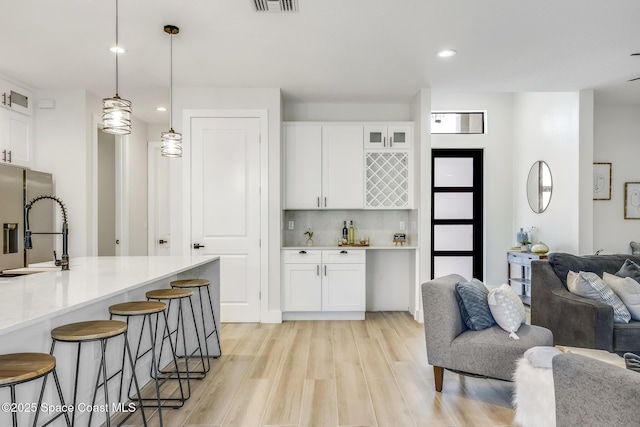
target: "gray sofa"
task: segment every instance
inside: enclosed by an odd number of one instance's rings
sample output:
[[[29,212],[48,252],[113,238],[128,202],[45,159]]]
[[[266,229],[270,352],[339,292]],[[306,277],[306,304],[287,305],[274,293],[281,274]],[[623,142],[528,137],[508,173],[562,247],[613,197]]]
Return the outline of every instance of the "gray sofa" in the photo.
[[[572,294],[567,290],[566,278],[568,271],[592,271],[602,277],[603,272],[616,273],[628,258],[640,265],[640,257],[626,254],[577,256],[564,253],[551,253],[546,261],[533,261],[531,273],[531,323],[550,329],[553,333],[556,344],[570,346],[599,349],[620,353],[627,352],[640,353],[640,322],[632,321],[628,324],[614,324],[612,307],[594,300]]]
[[[560,427],[567,426],[640,426],[640,420],[638,416],[638,408],[640,404],[640,373],[621,368],[601,361],[580,355],[569,353],[554,356],[552,363],[556,408],[556,425]]]
[[[459,281],[467,281],[464,277],[457,275],[448,275],[422,284],[423,313],[428,362],[434,367],[434,378],[436,391],[442,390],[444,368],[464,374],[469,374],[506,380],[512,380],[517,361],[528,348],[535,346],[553,346],[553,337],[550,331],[544,328],[523,324],[517,332],[519,340],[509,339],[509,334],[497,325],[480,331],[469,330],[462,319],[456,297],[455,285]]]

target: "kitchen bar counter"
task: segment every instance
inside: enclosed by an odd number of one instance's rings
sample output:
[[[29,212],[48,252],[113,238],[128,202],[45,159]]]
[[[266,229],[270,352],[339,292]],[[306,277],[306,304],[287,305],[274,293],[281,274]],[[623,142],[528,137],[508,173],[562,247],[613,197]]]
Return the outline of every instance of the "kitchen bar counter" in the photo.
[[[51,271],[12,277],[0,277],[0,336],[35,323],[85,307],[154,282],[174,276],[180,273],[211,262],[218,257],[177,257],[173,256],[159,257],[148,257],[144,256],[134,257],[89,257],[71,258],[70,271]],[[104,317],[108,317],[108,313],[101,313]]]
[[[69,271],[51,271],[13,277],[0,277],[0,354],[23,352],[49,352],[51,345],[50,330],[66,323],[109,319],[108,307],[121,302],[146,300],[145,293],[151,289],[170,288],[170,281],[191,278],[204,278],[209,280],[218,332],[220,329],[220,266],[219,257],[210,256],[186,257],[167,256],[163,257],[124,256],[120,257],[71,257]],[[97,368],[99,363],[100,347],[98,342],[89,342],[82,345],[81,374],[87,378],[79,383],[79,402],[90,403]],[[65,398],[70,398],[74,385],[72,381],[76,358],[76,345],[60,343],[55,348],[56,366]],[[108,371],[113,372],[122,362],[122,338],[118,337],[108,346],[107,355]],[[41,382],[35,381],[19,386],[20,402],[37,402]],[[150,353],[141,359],[136,370],[141,385],[150,380]],[[142,323],[142,319],[132,319],[128,328],[130,341],[134,347]],[[207,340],[210,354],[218,354],[219,350],[215,334]],[[45,403],[58,404],[52,387],[45,396]],[[0,426],[11,424],[11,413],[0,413]],[[87,425],[88,412],[77,414],[76,425]],[[31,413],[19,413],[21,423],[32,423]],[[195,341],[193,330],[187,329],[186,334],[190,349]],[[170,360],[166,351],[160,364],[164,367]],[[34,265],[34,267],[50,266],[51,262]],[[110,384],[112,398],[118,395]],[[199,305],[196,291],[194,306]],[[196,309],[196,316],[201,323],[200,313]],[[124,380],[126,385],[129,375],[127,371]],[[176,311],[172,310],[171,318],[175,318]],[[100,392],[97,404],[102,404]],[[93,421],[105,419],[100,415]],[[186,317],[192,314],[187,310]]]

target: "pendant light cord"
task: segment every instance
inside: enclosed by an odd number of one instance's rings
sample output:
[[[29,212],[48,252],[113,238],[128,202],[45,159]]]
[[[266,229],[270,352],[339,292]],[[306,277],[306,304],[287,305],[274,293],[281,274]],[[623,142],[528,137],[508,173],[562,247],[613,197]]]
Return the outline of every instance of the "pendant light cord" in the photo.
[[[116,35],[115,39],[116,43],[116,74],[116,97],[118,97],[118,66],[119,47],[118,32],[118,0],[116,0],[116,23],[115,21]]]
[[[172,121],[172,96],[173,76],[172,78],[173,72],[172,73],[173,65],[173,30],[171,30],[170,35],[170,94],[169,121],[170,126],[170,131],[173,132]]]

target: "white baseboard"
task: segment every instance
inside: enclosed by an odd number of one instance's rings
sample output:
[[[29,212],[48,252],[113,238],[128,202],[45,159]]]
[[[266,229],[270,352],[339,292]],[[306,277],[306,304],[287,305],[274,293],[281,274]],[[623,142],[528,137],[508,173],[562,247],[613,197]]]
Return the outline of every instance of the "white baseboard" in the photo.
[[[285,312],[282,314],[283,320],[365,320],[365,312]]]

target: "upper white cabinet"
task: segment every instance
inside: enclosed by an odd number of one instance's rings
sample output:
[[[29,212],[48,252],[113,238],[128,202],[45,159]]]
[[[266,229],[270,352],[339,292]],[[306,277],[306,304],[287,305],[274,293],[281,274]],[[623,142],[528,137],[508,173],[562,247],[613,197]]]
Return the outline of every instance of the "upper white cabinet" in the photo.
[[[363,125],[329,125],[302,123],[286,123],[284,127],[284,133],[285,209],[362,209],[364,202],[364,184],[362,178],[364,172],[363,159]]]
[[[34,127],[33,114],[33,97],[30,91],[0,79],[0,116],[0,162],[14,164],[19,166],[30,167],[33,159],[33,131]]]
[[[30,116],[33,114],[33,97],[31,92],[19,86],[0,80],[0,91],[1,97],[0,102],[0,106],[8,109],[14,111]]]
[[[322,194],[322,125],[309,124],[296,124],[294,125],[285,125],[283,130],[284,140],[285,201],[284,206],[288,209],[315,209],[320,207],[320,198]]]
[[[322,147],[322,184],[323,190],[322,207],[333,209],[363,209],[363,191],[364,187],[362,178],[363,174],[363,127],[356,125],[327,125],[322,127],[323,136]]]
[[[31,117],[11,111],[0,111],[0,161],[3,163],[8,163],[26,167],[31,167],[32,160],[33,140],[33,121]]]
[[[373,125],[368,125],[364,126],[365,141],[364,145],[366,149],[373,149],[377,150],[384,149],[408,149],[412,147],[413,131],[413,127],[409,124],[377,124]]]

